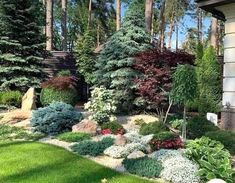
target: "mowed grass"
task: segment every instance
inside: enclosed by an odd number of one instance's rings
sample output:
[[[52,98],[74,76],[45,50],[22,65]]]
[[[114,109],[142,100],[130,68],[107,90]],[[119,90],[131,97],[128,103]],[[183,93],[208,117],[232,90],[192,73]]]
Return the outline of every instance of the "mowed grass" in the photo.
[[[62,148],[50,145],[40,143],[36,142],[5,142],[0,144],[0,182],[3,183],[101,183],[101,179],[106,179],[109,181],[106,183],[150,183],[150,181],[141,179],[137,177],[126,174],[122,174],[105,167],[99,165],[92,161],[67,151]]]

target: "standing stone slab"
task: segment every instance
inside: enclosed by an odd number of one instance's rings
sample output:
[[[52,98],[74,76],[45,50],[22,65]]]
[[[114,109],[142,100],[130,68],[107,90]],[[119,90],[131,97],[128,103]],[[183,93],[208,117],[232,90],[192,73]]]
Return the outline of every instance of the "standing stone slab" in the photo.
[[[24,110],[35,110],[36,108],[36,93],[34,88],[29,88],[27,92],[25,94],[22,99],[22,104],[21,109]]]

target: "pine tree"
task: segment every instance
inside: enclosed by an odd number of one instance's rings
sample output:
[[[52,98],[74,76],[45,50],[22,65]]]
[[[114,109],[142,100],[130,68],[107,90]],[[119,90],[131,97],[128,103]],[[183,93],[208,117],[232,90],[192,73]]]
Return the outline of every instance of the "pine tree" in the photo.
[[[98,70],[95,74],[96,74],[96,83],[99,85],[103,85],[109,89],[114,89],[116,97],[120,103],[119,109],[126,111],[131,109],[134,98],[133,89],[134,91],[135,85],[134,80],[137,76],[137,72],[132,68],[134,61],[134,57],[138,52],[143,51],[150,48],[150,37],[145,30],[144,1],[142,0],[134,0],[131,5],[125,16],[122,27],[112,36],[106,44],[99,57],[96,65]]]
[[[85,32],[84,37],[83,36],[80,40],[79,38],[76,49],[77,55],[77,62],[78,72],[84,76],[85,80],[88,84],[92,84],[93,80],[94,80],[94,76],[93,72],[95,71],[95,63],[94,52],[94,48],[95,42],[91,32],[89,30]]]
[[[1,0],[0,5],[0,73],[0,90],[13,89],[25,90],[29,87],[35,87],[39,86],[42,77],[41,64],[42,58],[45,52],[45,39],[42,33],[41,26],[42,28],[42,17],[39,15],[44,15],[39,11],[43,11],[41,6],[39,0],[35,1],[29,0]]]

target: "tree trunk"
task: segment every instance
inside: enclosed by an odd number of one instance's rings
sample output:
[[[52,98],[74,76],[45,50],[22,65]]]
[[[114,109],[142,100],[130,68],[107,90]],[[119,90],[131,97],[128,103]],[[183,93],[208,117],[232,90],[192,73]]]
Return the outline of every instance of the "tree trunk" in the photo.
[[[179,25],[177,24],[179,24],[177,20],[175,27],[176,27],[176,51],[178,51],[179,45]]]
[[[98,22],[97,29],[97,47],[101,46],[100,45],[100,26]]]
[[[121,26],[121,0],[116,0],[116,30],[119,30]]]
[[[172,47],[172,39],[174,28],[174,23],[175,25],[174,21],[174,17],[172,17],[170,25],[169,39],[168,45],[168,49],[171,49]]]
[[[151,32],[152,23],[153,7],[153,0],[146,0],[145,5],[145,17],[146,25],[146,29],[150,34]]]
[[[88,20],[87,29],[90,29],[91,24],[91,20],[92,8],[92,0],[89,0],[89,5],[88,16]]]
[[[165,14],[165,8],[166,0],[163,0],[162,3],[162,5],[160,13],[160,18],[161,22],[160,29],[160,44],[161,52],[164,48],[165,34],[165,17],[164,12]]]
[[[63,51],[67,51],[67,5],[68,1],[66,0],[62,0],[61,5],[62,3],[62,12],[61,21],[62,37],[62,45]]]
[[[218,19],[217,19],[213,17],[212,17],[211,32],[211,41],[210,39],[211,43],[211,47],[212,45],[216,50],[218,47]]]
[[[183,142],[186,142],[186,128],[187,124],[186,119],[186,107],[184,104],[184,110],[183,117],[183,121],[184,121],[182,125],[182,134]]]
[[[198,36],[198,42],[203,42],[202,27],[202,23],[203,25],[202,21],[203,22],[202,14],[202,10],[199,8],[198,7],[197,14],[197,22]]]
[[[53,0],[47,0],[46,7],[46,35],[47,37],[46,48],[48,51],[52,51],[53,47]]]

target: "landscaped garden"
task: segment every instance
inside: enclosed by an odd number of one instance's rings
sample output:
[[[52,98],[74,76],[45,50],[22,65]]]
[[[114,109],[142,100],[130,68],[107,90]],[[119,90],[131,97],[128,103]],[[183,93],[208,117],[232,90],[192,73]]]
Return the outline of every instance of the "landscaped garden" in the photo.
[[[219,119],[207,119],[207,112],[219,117],[221,113],[222,87],[221,82],[221,66],[217,57],[217,50],[206,41],[197,40],[193,47],[184,48],[173,51],[155,40],[154,33],[150,37],[152,23],[149,24],[149,17],[145,14],[150,1],[139,0],[125,1],[128,8],[123,18],[122,25],[116,31],[106,30],[104,24],[106,20],[106,26],[112,26],[113,9],[107,5],[113,6],[114,0],[108,3],[88,1],[78,7],[79,3],[74,2],[68,5],[73,24],[80,26],[78,35],[69,28],[70,38],[76,36],[75,53],[77,70],[56,70],[49,78],[42,62],[45,58],[52,62],[52,57],[59,63],[62,58],[55,58],[51,56],[50,50],[45,50],[45,37],[42,30],[44,19],[45,7],[49,15],[48,7],[53,1],[44,2],[28,0],[13,1],[3,0],[0,3],[0,128],[0,182],[8,183],[19,182],[74,183],[145,183],[149,182],[164,183],[202,183],[218,181],[214,183],[235,183],[235,131],[223,129]],[[171,6],[181,5],[186,9],[173,15],[182,18],[182,14],[193,10],[189,8],[191,2],[186,3],[175,1],[171,4],[167,1],[161,1],[152,6],[156,12],[152,12],[151,16],[170,16]],[[77,22],[74,7],[88,16],[88,22]],[[63,26],[61,30],[55,27],[57,33],[55,48],[60,44],[64,48],[64,36],[62,40],[57,34],[64,31]],[[104,44],[100,52],[95,52],[95,38]],[[152,29],[160,34],[159,28],[163,25],[156,20]],[[82,101],[84,90],[89,97],[86,101]],[[84,4],[93,5],[94,10],[84,6]],[[96,10],[103,7],[106,13]],[[56,1],[56,9],[60,3]],[[93,31],[92,24],[97,30]],[[54,22],[57,27],[59,22]],[[55,19],[62,15],[56,15]]]

